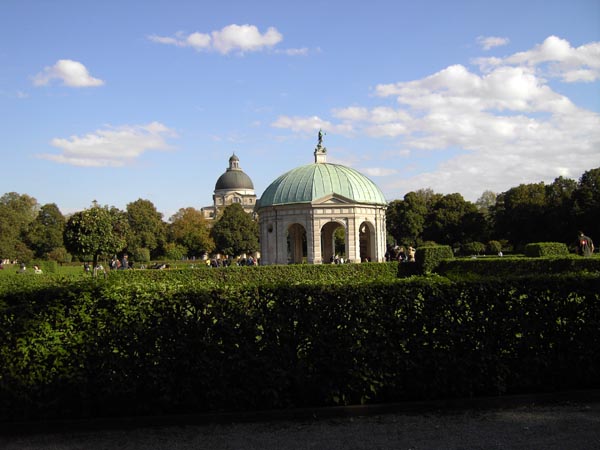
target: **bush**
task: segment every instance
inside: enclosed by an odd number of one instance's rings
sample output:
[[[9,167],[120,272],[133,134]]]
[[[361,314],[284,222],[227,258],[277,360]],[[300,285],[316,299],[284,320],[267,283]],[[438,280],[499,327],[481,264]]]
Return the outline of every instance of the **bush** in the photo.
[[[564,256],[569,254],[568,248],[566,244],[557,242],[542,242],[538,243],[531,243],[526,245],[524,250],[525,256],[532,257],[545,257]]]
[[[147,248],[135,248],[137,249],[132,249],[129,253],[131,261],[137,262],[140,263],[145,263],[150,262],[151,258],[150,257],[150,250]]]
[[[443,260],[435,271],[440,275],[447,277],[453,280],[478,279],[482,277],[503,278],[516,278],[548,274],[589,273],[600,274],[600,258],[580,258],[574,255],[563,257],[539,258],[511,257],[478,258]]]
[[[600,388],[600,275],[532,276],[522,280],[491,280],[455,283],[436,277],[354,283],[348,281],[307,284],[251,285],[245,284],[207,285],[197,279],[138,279],[118,275],[113,273],[107,280],[38,283],[46,277],[13,277],[33,283],[0,291],[0,420],[131,415],[322,406],[557,390]]]
[[[450,259],[454,257],[451,247],[446,245],[437,245],[433,246],[417,247],[415,255],[415,259],[418,269],[425,274],[434,272],[443,259]]]
[[[496,240],[492,240],[488,242],[486,247],[489,254],[495,255],[500,254],[498,253],[502,251],[502,244],[498,241]]]
[[[464,244],[462,249],[462,253],[466,255],[479,255],[485,252],[486,247],[483,243],[479,242],[471,242]]]

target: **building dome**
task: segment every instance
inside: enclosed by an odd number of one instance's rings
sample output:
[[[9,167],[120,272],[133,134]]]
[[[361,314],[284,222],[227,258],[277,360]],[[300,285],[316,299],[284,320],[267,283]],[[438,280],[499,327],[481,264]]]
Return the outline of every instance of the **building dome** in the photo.
[[[335,195],[348,199],[351,203],[375,205],[385,205],[386,201],[382,192],[370,179],[351,168],[341,165],[322,162],[317,162],[293,169],[279,177],[268,186],[259,201],[259,208],[275,205],[309,203],[330,195]]]
[[[229,168],[218,179],[215,185],[215,191],[226,190],[253,190],[254,188],[253,183],[249,176],[239,167],[239,159],[234,153],[229,159]]]

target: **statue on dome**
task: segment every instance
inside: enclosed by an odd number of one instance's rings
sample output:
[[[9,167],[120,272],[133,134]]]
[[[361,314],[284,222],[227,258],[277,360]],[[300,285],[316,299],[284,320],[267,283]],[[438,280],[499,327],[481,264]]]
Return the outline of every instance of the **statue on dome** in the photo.
[[[324,134],[326,134],[321,130],[323,129],[319,129],[318,136],[318,147],[322,147],[322,143]]]

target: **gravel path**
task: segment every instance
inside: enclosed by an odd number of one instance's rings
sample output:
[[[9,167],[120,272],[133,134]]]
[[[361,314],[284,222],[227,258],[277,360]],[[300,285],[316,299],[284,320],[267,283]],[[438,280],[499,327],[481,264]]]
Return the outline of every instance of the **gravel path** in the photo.
[[[521,406],[510,408],[453,412],[384,414],[371,416],[292,421],[292,420],[249,423],[214,424],[134,428],[125,430],[109,430],[5,436],[0,436],[0,448],[4,450],[91,450],[110,449],[137,450],[141,449],[166,450],[243,450],[345,449],[412,449],[416,450],[431,449],[489,449],[600,450],[600,403],[585,403],[545,406]]]

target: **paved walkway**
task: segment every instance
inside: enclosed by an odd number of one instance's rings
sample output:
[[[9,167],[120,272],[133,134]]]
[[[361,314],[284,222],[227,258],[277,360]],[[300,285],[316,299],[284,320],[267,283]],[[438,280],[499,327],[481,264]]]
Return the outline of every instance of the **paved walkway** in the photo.
[[[600,450],[600,402],[580,402],[554,405],[523,405],[504,408],[451,411],[393,413],[353,417],[271,421],[252,423],[217,423],[197,425],[142,426],[119,430],[105,430],[34,434],[22,434],[0,437],[0,448],[6,450],[116,450],[138,450],[142,449],[165,450],[272,450],[321,449],[325,450],[428,449],[486,449]]]

